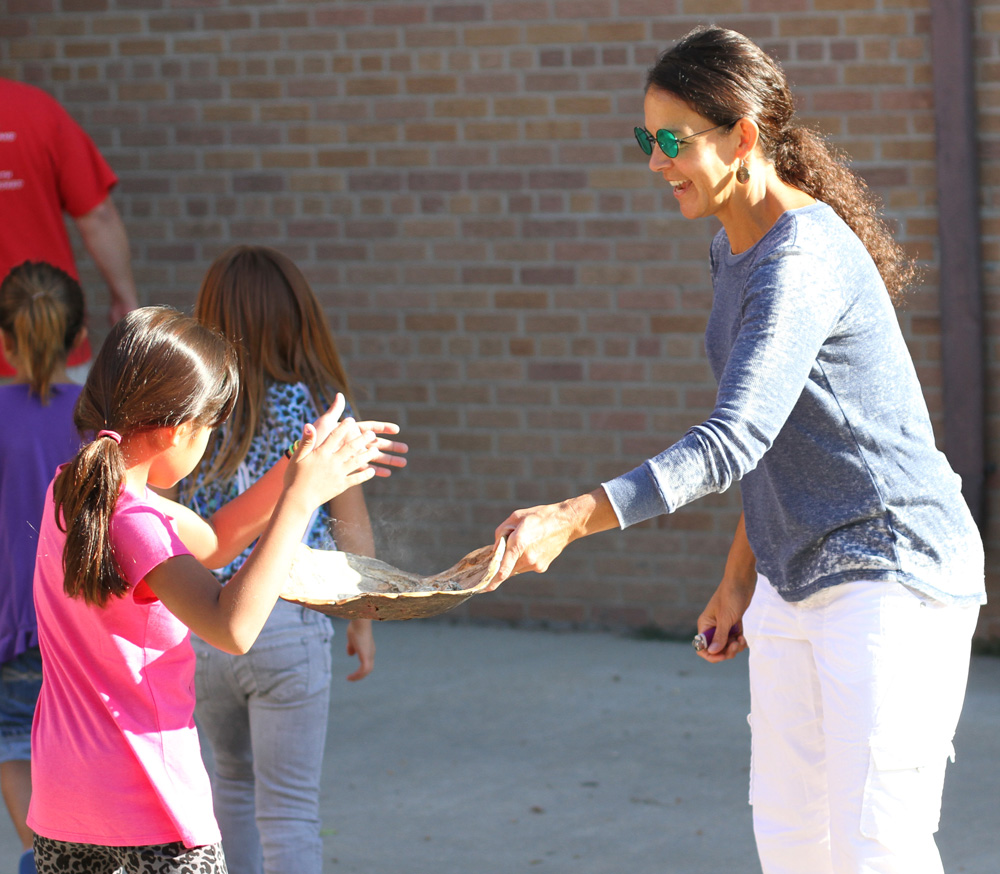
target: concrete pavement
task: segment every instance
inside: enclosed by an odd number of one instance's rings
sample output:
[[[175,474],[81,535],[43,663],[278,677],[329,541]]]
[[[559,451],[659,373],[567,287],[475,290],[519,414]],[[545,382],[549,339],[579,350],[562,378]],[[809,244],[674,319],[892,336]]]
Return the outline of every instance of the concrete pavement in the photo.
[[[346,637],[339,633],[334,652],[335,692],[324,774],[323,808],[326,874],[620,874],[758,873],[747,798],[749,743],[746,657],[715,667],[697,658],[687,643],[638,640],[606,633],[540,631],[414,621],[377,624],[375,673],[359,684],[343,681],[355,663],[342,652]],[[1000,765],[1000,658],[975,658],[965,711],[956,739],[958,760],[949,770],[939,842],[948,874],[993,874],[1000,869],[1000,807],[997,790]],[[0,831],[0,851],[12,871],[18,854],[12,827],[5,820]]]
[[[715,667],[697,658],[687,643],[638,640],[606,633],[556,632],[410,622],[378,624],[376,672],[360,684],[338,683],[324,770],[325,874],[507,874],[536,871],[563,874],[697,874],[720,871],[758,874],[747,795],[749,741],[746,657]],[[1000,868],[1000,810],[997,788],[1000,771],[1000,658],[975,658],[965,712],[956,739],[958,757],[948,776],[939,842],[948,874],[995,874]],[[338,680],[349,671],[340,646],[335,649]]]

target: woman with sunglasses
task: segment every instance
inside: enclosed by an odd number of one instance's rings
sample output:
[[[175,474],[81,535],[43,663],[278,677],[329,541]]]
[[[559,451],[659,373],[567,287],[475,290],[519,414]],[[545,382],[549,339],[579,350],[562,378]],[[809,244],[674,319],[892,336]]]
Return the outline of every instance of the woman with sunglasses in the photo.
[[[496,531],[509,540],[495,585],[515,572],[544,571],[571,541],[599,531],[631,525],[740,482],[743,511],[719,586],[698,621],[699,632],[715,631],[701,657],[720,663],[750,646],[752,757],[750,794],[758,849],[765,874],[941,874],[935,840],[945,768],[964,696],[972,635],[985,596],[982,542],[961,495],[959,479],[936,447],[927,409],[892,308],[916,273],[880,219],[864,184],[816,135],[794,123],[792,97],[779,65],[743,35],[716,28],[698,28],[661,56],[647,76],[643,125],[634,132],[652,171],[672,186],[680,211],[689,220],[714,216],[722,223],[709,252],[715,298],[705,340],[719,388],[713,415],[659,455],[583,496],[513,513]]]

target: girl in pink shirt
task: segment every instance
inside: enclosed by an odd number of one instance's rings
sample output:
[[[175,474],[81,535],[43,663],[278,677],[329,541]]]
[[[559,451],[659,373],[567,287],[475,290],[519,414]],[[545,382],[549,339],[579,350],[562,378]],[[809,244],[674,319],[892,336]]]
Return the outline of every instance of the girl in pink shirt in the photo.
[[[32,798],[27,823],[35,832],[35,860],[40,874],[67,872],[146,874],[195,870],[225,874],[226,868],[193,719],[195,662],[188,631],[227,652],[248,651],[272,609],[313,510],[346,489],[401,464],[406,446],[376,435],[399,432],[393,423],[338,421],[344,405],[342,396],[258,482],[206,521],[148,488],[169,488],[191,471],[202,455],[211,432],[229,416],[238,390],[235,354],[228,342],[193,319],[164,307],[135,309],[113,328],[93,365],[76,408],[75,423],[81,434],[92,437],[50,485],[40,531],[34,585],[44,677],[32,734]],[[227,564],[259,535],[257,547],[225,588],[206,568]]]

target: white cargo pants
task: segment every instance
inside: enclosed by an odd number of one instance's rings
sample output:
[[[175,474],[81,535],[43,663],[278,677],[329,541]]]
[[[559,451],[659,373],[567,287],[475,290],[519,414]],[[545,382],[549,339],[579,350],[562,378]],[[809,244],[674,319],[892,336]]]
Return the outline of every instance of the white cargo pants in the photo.
[[[860,582],[837,585],[796,603],[785,602],[762,576],[743,623],[750,650],[752,757],[750,790],[755,836],[764,874],[943,874],[933,835],[938,825],[946,761],[953,755],[952,741],[965,696],[971,644],[979,607],[952,607],[924,598],[897,582]]]

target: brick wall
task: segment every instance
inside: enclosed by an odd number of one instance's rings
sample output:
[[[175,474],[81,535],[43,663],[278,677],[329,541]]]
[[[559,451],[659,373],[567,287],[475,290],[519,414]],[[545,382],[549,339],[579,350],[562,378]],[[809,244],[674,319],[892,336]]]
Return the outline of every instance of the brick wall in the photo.
[[[799,96],[801,115],[846,150],[881,197],[906,246],[927,262],[927,277],[899,313],[936,422],[941,412],[929,0],[698,0],[496,0],[492,2],[254,2],[250,0],[8,0],[0,22],[0,74],[38,84],[58,97],[91,133],[122,179],[115,198],[128,224],[143,301],[188,307],[210,259],[233,242],[265,242],[299,261],[324,301],[363,413],[399,420],[413,449],[407,472],[368,487],[381,556],[406,569],[436,572],[492,538],[493,530],[512,509],[580,493],[662,449],[710,411],[715,391],[701,345],[710,299],[706,253],[713,226],[680,219],[668,189],[650,174],[630,132],[641,117],[643,73],[660,49],[706,18],[747,32],[782,60]],[[474,599],[456,615],[516,621],[689,629],[717,581],[738,512],[738,494],[710,497],[660,520],[574,544],[546,575],[512,580],[493,596]],[[987,306],[994,327],[997,309],[999,3],[976,4]],[[996,523],[988,531],[991,586],[1000,582]],[[997,396],[990,394],[990,457],[997,458]],[[104,302],[92,269],[83,265],[98,319]],[[990,608],[980,631],[1000,637],[1000,613]],[[995,329],[990,336],[991,369],[998,359]]]

